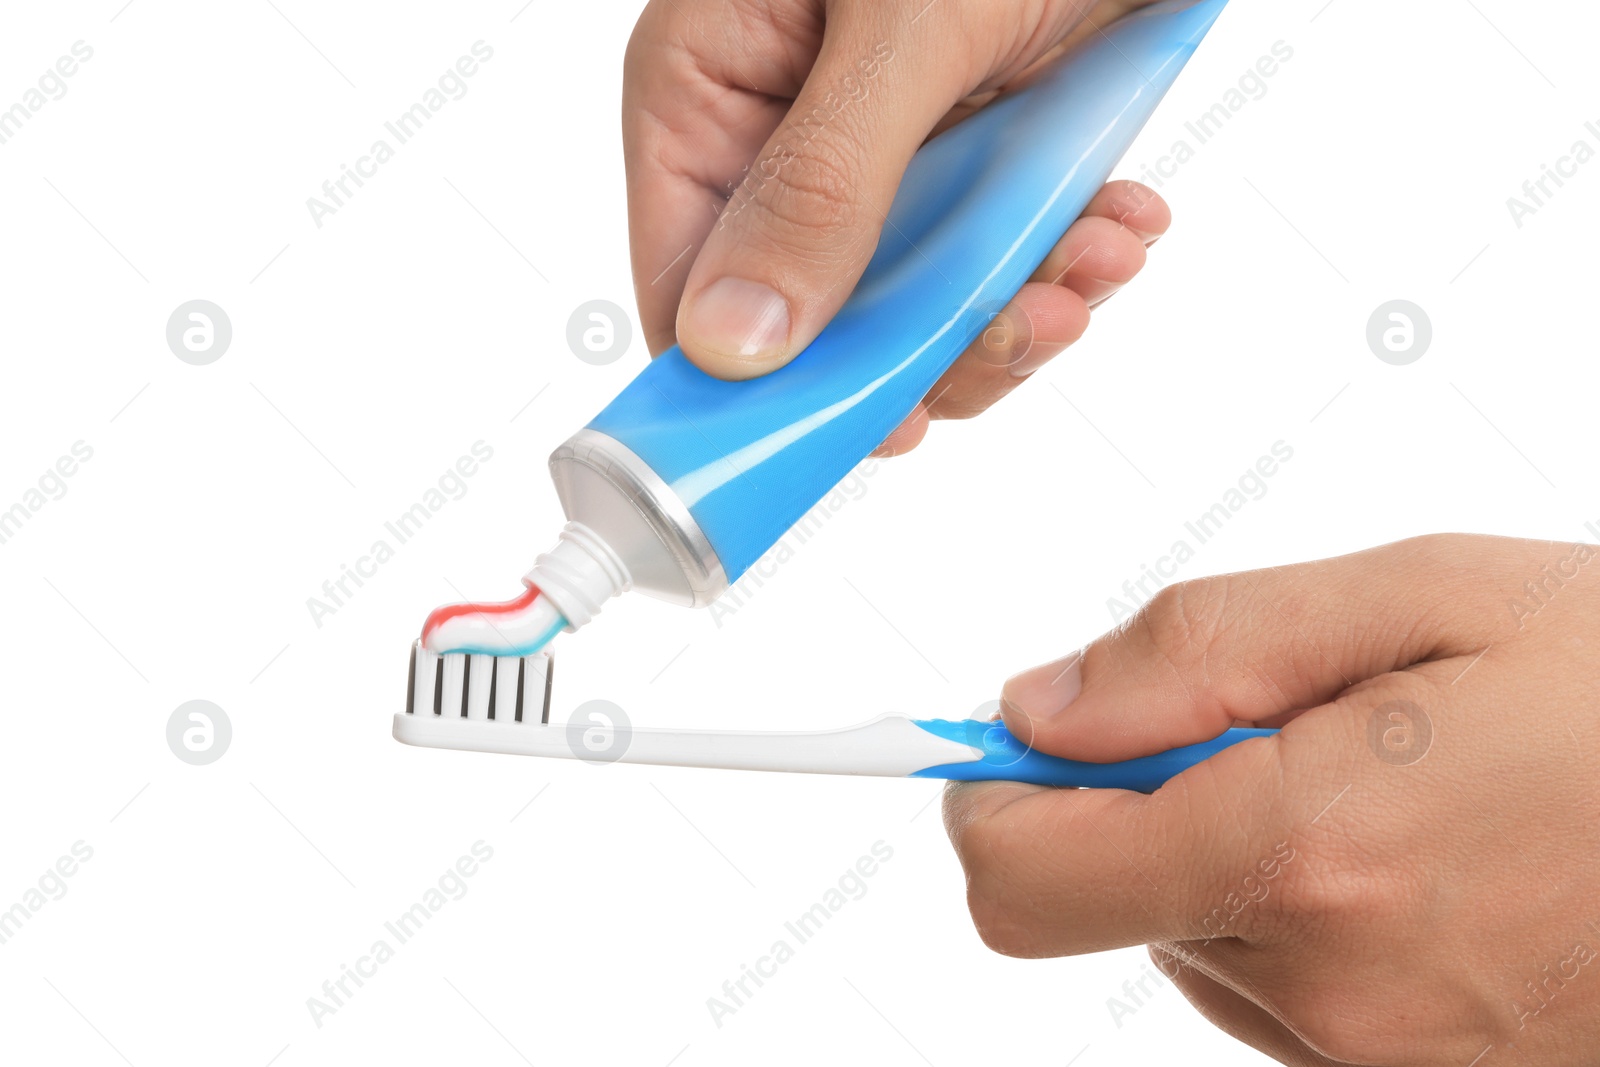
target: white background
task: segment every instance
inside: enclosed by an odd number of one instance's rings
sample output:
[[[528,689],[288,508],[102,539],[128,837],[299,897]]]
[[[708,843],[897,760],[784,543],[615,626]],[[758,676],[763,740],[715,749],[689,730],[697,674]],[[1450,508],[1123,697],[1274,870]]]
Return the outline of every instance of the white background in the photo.
[[[79,439],[94,455],[0,552],[6,707],[0,909],[14,904],[80,839],[94,854],[0,951],[1,1052],[8,1061],[88,1064],[621,1063],[1147,1064],[1259,1062],[1201,1020],[1170,987],[1118,1022],[1106,1003],[1146,962],[1141,949],[1041,963],[990,954],[973,933],[931,783],[573,765],[408,749],[389,739],[408,642],[436,603],[507,595],[562,521],[543,459],[632,376],[646,352],[597,369],[568,352],[566,317],[590,298],[631,306],[618,123],[621,54],[638,5],[497,2],[316,5],[302,1],[100,0],[8,8],[0,34],[0,106],[10,106],[79,39],[95,56],[0,152],[3,384],[0,508],[11,506]],[[1136,175],[1280,39],[1294,55],[1165,188],[1177,220],[1140,280],[1099,312],[1086,340],[982,420],[938,426],[915,455],[891,462],[732,617],[624,601],[559,648],[555,716],[593,697],[617,701],[637,725],[823,727],[891,711],[958,718],[995,695],[1004,676],[1075,647],[1111,625],[1107,602],[1279,439],[1295,456],[1178,577],[1293,563],[1427,531],[1466,530],[1574,540],[1596,521],[1592,249],[1600,160],[1517,228],[1505,200],[1589,131],[1599,16],[1577,3],[1240,1],[1225,14],[1121,172]],[[321,230],[304,204],[481,38],[495,58]],[[431,523],[319,628],[305,605],[479,439],[495,454]],[[894,855],[818,936],[719,1029],[705,1005],[880,839]],[[306,1003],[480,839],[494,855],[415,939],[318,1028]],[[165,345],[168,314],[195,297],[217,301],[232,317],[233,347],[210,367],[182,364]],[[1372,309],[1394,297],[1418,302],[1433,320],[1433,346],[1409,367],[1380,363],[1363,337]],[[189,767],[167,750],[167,717],[195,697],[225,708],[234,740],[218,763]]]

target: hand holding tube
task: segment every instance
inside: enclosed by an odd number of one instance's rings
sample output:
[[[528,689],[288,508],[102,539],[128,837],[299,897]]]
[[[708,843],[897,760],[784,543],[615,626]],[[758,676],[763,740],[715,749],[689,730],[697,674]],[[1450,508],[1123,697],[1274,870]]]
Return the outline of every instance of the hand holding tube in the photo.
[[[646,8],[629,45],[624,88],[624,128],[634,275],[646,338],[655,354],[678,342],[694,364],[720,378],[745,379],[780,368],[812,341],[843,305],[879,242],[887,212],[909,160],[928,136],[982,109],[999,94],[1022,84],[1059,53],[1142,3],[1119,0],[1033,4],[937,0],[786,1],[734,20],[721,0],[659,0]],[[885,455],[915,446],[932,418],[967,418],[987,408],[1083,333],[1091,309],[1142,269],[1146,249],[1170,224],[1168,208],[1153,191],[1129,181],[1106,186],[986,330],[878,450]]]

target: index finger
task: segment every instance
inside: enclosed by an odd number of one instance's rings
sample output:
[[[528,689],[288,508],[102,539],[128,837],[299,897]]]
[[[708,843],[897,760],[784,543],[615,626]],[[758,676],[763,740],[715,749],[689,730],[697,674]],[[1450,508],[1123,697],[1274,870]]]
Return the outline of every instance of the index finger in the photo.
[[[643,335],[653,356],[674,345],[677,310],[688,274],[740,174],[787,112],[786,100],[800,85],[787,57],[750,47],[737,24],[672,2],[646,7],[630,41],[624,64],[622,133],[627,186],[631,264]]]

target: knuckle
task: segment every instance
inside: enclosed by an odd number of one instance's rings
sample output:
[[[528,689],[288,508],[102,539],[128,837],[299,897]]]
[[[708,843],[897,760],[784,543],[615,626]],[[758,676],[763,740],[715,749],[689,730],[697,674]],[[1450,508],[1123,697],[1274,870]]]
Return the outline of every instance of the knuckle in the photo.
[[[973,418],[981,414],[991,406],[996,398],[989,395],[968,390],[952,390],[929,405],[928,410],[930,416],[942,420],[964,420]]]
[[[1474,572],[1504,565],[1504,540],[1487,535],[1455,533],[1429,533],[1397,541],[1380,549],[1387,557],[1387,563],[1391,570],[1402,573],[1415,572],[1417,576],[1449,585],[1458,580],[1478,577]]]
[[[1421,1015],[1410,1019],[1407,1026],[1395,1026],[1395,1006],[1416,997],[1415,977],[1393,972],[1364,960],[1344,960],[1342,966],[1322,968],[1274,987],[1273,1001],[1301,1042],[1328,1061],[1343,1064],[1474,1064],[1482,1054],[1484,1037],[1493,1036],[1496,1044],[1517,1034],[1503,1022],[1488,1021],[1501,1012],[1498,1000],[1471,996],[1455,1015]],[[1488,1023],[1487,1031],[1460,1026],[1460,1018],[1476,1015]]]
[[[757,209],[759,222],[773,231],[775,237],[787,244],[799,243],[804,248],[820,248],[856,236],[857,210],[850,164],[836,149],[823,149],[815,141],[800,152],[780,144],[754,165],[745,185],[752,205]]]
[[[1123,212],[1116,218],[1093,217],[1085,218],[1080,222],[1082,238],[1089,242],[1089,249],[1083,256],[1077,268],[1077,273],[1086,275],[1099,282],[1121,285],[1133,280],[1148,262],[1148,251],[1135,233],[1127,228],[1123,221],[1129,213]]]
[[[660,60],[663,45],[675,36],[670,26],[671,9],[661,4],[652,3],[645,6],[628,38],[624,50],[623,63],[625,79],[637,77]]]
[[[1165,658],[1177,666],[1199,662],[1221,637],[1226,600],[1225,583],[1219,580],[1197,579],[1163,587],[1138,613],[1136,620],[1153,647]]]
[[[1111,181],[1106,187],[1107,201],[1117,218],[1122,219],[1130,217],[1160,200],[1158,194],[1152,189],[1137,182],[1127,179]]]
[[[1291,1011],[1297,1034],[1313,1051],[1334,1062],[1356,1064],[1393,1063],[1402,1051],[1393,1034],[1374,1021],[1384,1018],[1386,1003],[1370,994],[1353,992],[1347,986],[1313,991],[1303,1008]]]
[[[1002,955],[1024,957],[1032,955],[1035,939],[1023,913],[1014,875],[1016,866],[1013,861],[1021,834],[1012,822],[997,814],[974,814],[951,828],[951,837],[966,875],[968,908],[976,931],[986,947]]]
[[[1146,945],[1147,955],[1152,964],[1160,971],[1163,976],[1170,980],[1179,976],[1182,968],[1182,961],[1169,943],[1156,942]]]
[[[1114,179],[1106,183],[1105,188],[1110,196],[1135,205],[1139,205],[1154,199],[1158,196],[1153,189],[1139,182],[1129,179]]]
[[[1304,856],[1300,861],[1284,865],[1276,898],[1268,911],[1277,926],[1296,941],[1342,930],[1367,929],[1377,925],[1397,929],[1410,929],[1423,918],[1414,914],[1425,893],[1393,868],[1366,863],[1340,862],[1324,854]]]
[[[1477,539],[1470,535],[1446,532],[1432,532],[1403,539],[1395,543],[1395,547],[1405,553],[1412,554],[1422,554],[1446,561],[1460,561],[1469,547]]]
[[[1006,832],[995,815],[978,812],[968,812],[960,815],[951,827],[950,837],[969,879],[991,874],[1001,866],[1000,858]]]
[[[998,954],[1016,958],[1031,958],[1037,954],[1034,949],[1035,941],[1027,924],[1019,920],[1014,909],[999,895],[979,887],[978,882],[970,882],[968,890],[968,907],[976,932],[985,946]]]
[[[1306,933],[1310,928],[1336,924],[1361,910],[1370,891],[1365,878],[1358,874],[1354,878],[1337,875],[1326,866],[1303,862],[1292,864],[1284,871],[1271,912],[1282,924],[1297,935]]]

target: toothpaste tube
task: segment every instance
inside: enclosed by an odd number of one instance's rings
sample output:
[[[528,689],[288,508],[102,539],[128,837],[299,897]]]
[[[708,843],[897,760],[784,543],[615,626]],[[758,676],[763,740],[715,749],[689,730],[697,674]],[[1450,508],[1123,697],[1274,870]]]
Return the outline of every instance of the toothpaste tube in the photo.
[[[1040,264],[1105,181],[1225,5],[1226,0],[1174,0],[1139,9],[1084,42],[1027,85],[927,142],[910,161],[877,249],[850,298],[822,333],[787,366],[757,379],[723,382],[700,371],[675,347],[651,362],[619,395],[550,457],[551,474],[569,521],[553,551],[541,556],[523,582],[535,593],[527,603],[442,609],[431,618],[422,638],[429,650],[528,655],[560,630],[585,626],[609,598],[631,589],[686,606],[709,605],[895,428]]]

